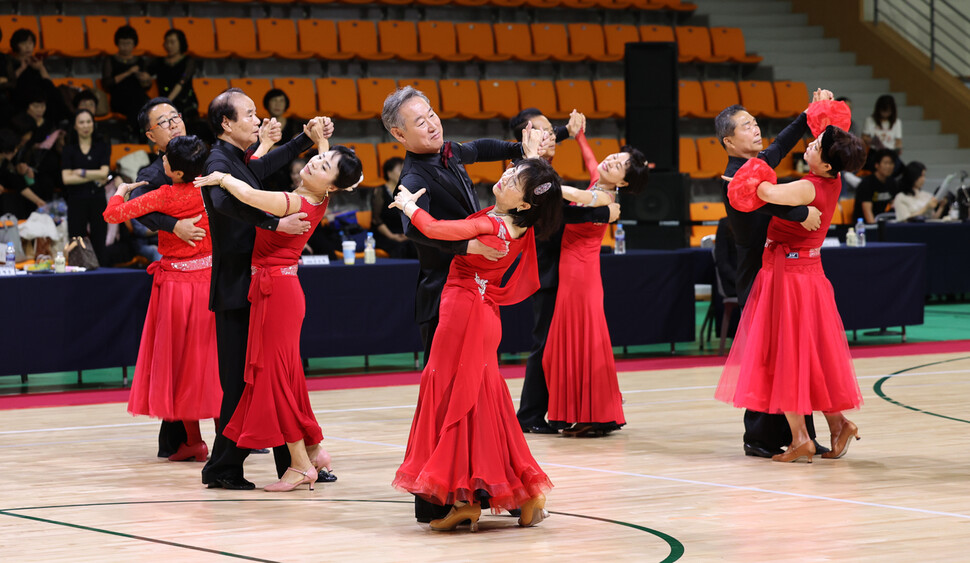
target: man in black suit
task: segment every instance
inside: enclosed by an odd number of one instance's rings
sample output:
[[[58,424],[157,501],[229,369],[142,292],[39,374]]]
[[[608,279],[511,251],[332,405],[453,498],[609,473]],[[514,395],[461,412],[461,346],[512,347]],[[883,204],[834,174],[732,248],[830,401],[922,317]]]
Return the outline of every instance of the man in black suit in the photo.
[[[551,427],[545,419],[548,408],[549,395],[542,363],[546,340],[554,311],[558,286],[558,274],[561,243],[565,223],[599,222],[612,222],[618,220],[620,208],[617,203],[601,207],[587,207],[571,206],[564,200],[563,217],[564,223],[548,240],[536,240],[537,258],[541,288],[532,296],[534,317],[533,332],[533,344],[527,362],[517,417],[523,431],[541,434],[558,434],[557,430]],[[581,114],[574,114],[567,125],[553,127],[547,117],[536,108],[526,108],[510,120],[510,129],[514,138],[521,139],[526,126],[531,123],[534,129],[546,131],[555,137],[557,143],[577,133],[584,123]],[[544,152],[543,157],[551,162],[555,154],[554,148]]]
[[[239,448],[221,433],[234,412],[243,392],[250,309],[248,297],[251,263],[256,227],[293,234],[302,234],[311,228],[303,212],[280,219],[270,216],[235,199],[228,191],[214,187],[202,189],[202,194],[209,220],[213,249],[213,257],[209,308],[215,313],[220,378],[223,391],[219,428],[210,459],[202,470],[202,482],[212,488],[253,489],[254,485],[243,477],[243,463],[250,450]],[[258,189],[262,187],[261,180],[287,164],[319,140],[303,133],[250,164],[247,151],[259,139],[260,125],[254,102],[241,90],[232,87],[211,101],[208,111],[209,124],[217,138],[206,164],[206,175],[216,171],[228,173]],[[283,445],[274,449],[278,476],[282,476],[291,461],[287,448]],[[322,127],[312,129],[317,136],[322,136]]]
[[[172,181],[165,175],[161,156],[171,139],[186,135],[185,126],[180,114],[168,98],[156,97],[144,105],[138,113],[138,123],[148,140],[155,145],[159,153],[155,161],[138,172],[136,182],[146,181],[148,183],[132,191],[131,198],[138,197]],[[179,219],[157,212],[153,212],[136,219],[150,230],[171,232],[192,246],[206,235],[204,229],[195,226],[201,215],[191,218]],[[187,440],[184,424],[180,421],[163,421],[160,426],[158,457],[167,457],[175,453],[180,445]]]
[[[754,212],[741,212],[732,207],[727,195],[727,181],[722,181],[722,193],[730,226],[735,238],[737,253],[737,278],[735,282],[740,308],[744,306],[762,262],[762,255],[767,236],[768,227],[772,216],[800,223],[806,230],[813,231],[820,227],[820,213],[817,208],[809,206],[792,207],[766,204]],[[778,135],[769,147],[762,149],[761,132],[756,120],[743,106],[734,105],[722,110],[715,120],[716,134],[729,157],[724,176],[732,177],[749,158],[760,158],[774,168],[780,161],[808,131],[806,114],[802,113]],[[782,447],[790,445],[792,439],[790,428],[784,416],[745,410],[744,417],[745,432],[743,438],[743,448],[746,455],[767,458],[783,452]],[[814,93],[813,100],[832,99],[831,91],[818,90]],[[812,416],[807,415],[806,423],[810,437],[815,441],[815,431]],[[818,456],[829,450],[815,442]]]
[[[463,219],[480,209],[476,193],[464,166],[478,161],[493,161],[522,158],[521,144],[482,138],[468,143],[444,142],[441,121],[423,93],[409,86],[396,90],[385,99],[381,119],[388,132],[407,150],[399,182],[413,192],[425,187],[426,192],[416,203],[435,218],[445,220]],[[424,359],[427,364],[435,330],[437,326],[440,297],[454,255],[479,254],[496,261],[507,253],[498,251],[474,239],[465,241],[441,241],[428,238],[410,224],[405,215],[403,219],[406,236],[415,242],[420,268],[416,298],[416,320],[420,326],[425,352]],[[446,516],[450,507],[430,503],[415,496],[415,517],[421,523]]]

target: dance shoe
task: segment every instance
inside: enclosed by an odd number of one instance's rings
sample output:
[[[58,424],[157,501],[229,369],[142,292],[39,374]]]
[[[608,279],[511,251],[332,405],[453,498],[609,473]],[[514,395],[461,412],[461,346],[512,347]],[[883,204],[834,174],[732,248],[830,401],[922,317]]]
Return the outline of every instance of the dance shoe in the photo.
[[[477,532],[478,528],[478,523],[481,513],[481,505],[478,503],[470,503],[459,507],[453,506],[445,518],[430,521],[430,528],[435,531],[454,531],[458,525],[466,521],[470,521],[470,532]]]
[[[831,451],[828,447],[823,446],[819,444],[817,440],[813,439],[813,441],[816,451],[815,455],[819,456],[823,456],[827,453]]]
[[[268,492],[286,492],[294,490],[304,484],[308,484],[309,490],[313,491],[313,485],[316,481],[318,476],[318,472],[312,469],[303,471],[289,466],[286,471],[292,471],[303,475],[303,479],[295,483],[291,483],[281,480],[265,487],[264,490]]]
[[[208,488],[221,488],[231,490],[252,490],[255,488],[255,484],[245,479],[241,476],[233,476],[231,477],[217,477],[206,483]]]
[[[807,463],[812,463],[812,457],[815,453],[815,448],[812,440],[808,440],[796,447],[791,445],[784,453],[772,456],[772,461],[785,462],[794,462],[803,457],[807,458]]]
[[[332,472],[331,465],[331,458],[328,452],[321,447],[320,450],[313,460],[311,461],[314,467],[318,472],[317,482],[334,482],[337,480],[337,476]]]
[[[780,448],[770,448],[755,442],[745,442],[743,446],[744,452],[746,456],[751,456],[765,458],[771,458],[775,455],[782,454],[783,450]]]
[[[604,435],[603,433],[596,430],[592,424],[583,424],[577,423],[568,428],[563,430],[561,435],[568,437],[591,437]]]
[[[847,451],[853,437],[859,441],[858,427],[847,419],[842,426],[837,437],[833,437],[832,442],[832,450],[826,453],[822,454],[822,458],[833,459],[841,458]]]
[[[521,512],[518,521],[518,525],[522,527],[531,527],[536,525],[549,516],[548,512],[544,510],[545,496],[541,494],[525,502],[520,508]]]
[[[531,425],[520,424],[523,433],[546,434],[557,434],[560,432],[558,430],[552,427],[543,421],[541,424],[537,424]]]
[[[252,449],[249,453],[256,454],[266,454],[270,453],[270,449],[268,448],[262,448],[258,449]]]
[[[186,461],[191,459],[198,462],[206,462],[208,454],[208,448],[204,441],[190,445],[185,443],[181,444],[176,452],[168,457],[168,461]]]

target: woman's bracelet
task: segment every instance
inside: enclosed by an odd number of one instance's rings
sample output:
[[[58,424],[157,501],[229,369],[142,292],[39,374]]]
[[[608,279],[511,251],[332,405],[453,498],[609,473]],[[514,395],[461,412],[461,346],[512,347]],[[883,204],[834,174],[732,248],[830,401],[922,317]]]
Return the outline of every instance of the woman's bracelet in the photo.
[[[225,180],[229,175],[230,174],[226,173],[220,179],[219,186],[223,188],[225,188],[224,182]]]
[[[592,197],[591,202],[587,205],[591,207],[592,207],[596,205],[598,195],[599,194],[595,191],[592,192]]]

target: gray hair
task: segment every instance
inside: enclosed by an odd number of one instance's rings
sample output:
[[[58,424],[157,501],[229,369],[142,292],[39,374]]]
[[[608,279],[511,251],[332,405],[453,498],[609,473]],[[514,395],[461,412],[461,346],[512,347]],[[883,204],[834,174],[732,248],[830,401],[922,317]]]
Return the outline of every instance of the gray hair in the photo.
[[[426,95],[411,86],[405,86],[388,95],[384,102],[381,116],[383,124],[386,130],[390,132],[393,127],[404,128],[404,124],[402,119],[399,114],[401,107],[413,97],[419,97],[430,105],[430,102]]]
[[[717,115],[714,122],[716,135],[719,142],[724,148],[724,138],[733,135],[736,127],[734,120],[736,114],[743,111],[747,111],[745,107],[739,104],[735,104],[724,109]]]

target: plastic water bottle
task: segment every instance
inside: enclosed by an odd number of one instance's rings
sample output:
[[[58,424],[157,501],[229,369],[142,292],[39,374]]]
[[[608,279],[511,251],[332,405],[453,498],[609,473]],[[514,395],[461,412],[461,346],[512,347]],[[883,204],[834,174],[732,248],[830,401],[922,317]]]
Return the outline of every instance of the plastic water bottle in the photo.
[[[374,264],[376,261],[376,252],[375,248],[376,242],[372,232],[367,232],[365,243],[364,256],[364,264]]]
[[[615,241],[614,254],[621,255],[626,253],[625,238],[625,232],[622,223],[617,223],[615,234]]]
[[[857,246],[862,247],[866,246],[866,229],[865,224],[863,218],[859,217],[857,221],[855,229],[856,233]]]
[[[58,251],[56,257],[54,261],[54,269],[55,273],[65,273],[65,258],[62,251]]]
[[[16,251],[13,242],[8,242],[6,248],[6,254],[5,258],[6,262],[5,266],[9,269],[16,269]]]

